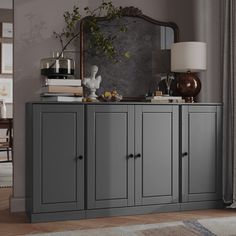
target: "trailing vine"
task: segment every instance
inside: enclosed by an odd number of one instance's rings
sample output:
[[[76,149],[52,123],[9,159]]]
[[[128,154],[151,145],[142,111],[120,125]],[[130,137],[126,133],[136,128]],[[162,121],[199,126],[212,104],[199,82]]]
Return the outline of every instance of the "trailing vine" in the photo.
[[[118,32],[115,34],[104,34],[101,29],[101,25],[99,23],[99,17],[105,17],[108,22],[112,22],[113,20],[118,19],[123,17],[122,7],[115,7],[111,1],[103,1],[97,8],[93,9],[89,7],[84,7],[85,14],[84,18],[81,17],[79,6],[74,5],[71,12],[67,11],[63,14],[64,20],[66,25],[60,33],[54,32],[53,33],[56,38],[59,39],[61,46],[61,53],[59,54],[59,58],[67,48],[70,43],[80,36],[78,25],[82,19],[84,19],[84,27],[89,31],[90,35],[89,47],[95,50],[95,54],[102,54],[113,61],[118,62],[122,56],[129,58],[129,52],[121,52],[115,48],[114,43],[117,37],[120,32],[126,32],[127,28],[125,24],[118,25]]]

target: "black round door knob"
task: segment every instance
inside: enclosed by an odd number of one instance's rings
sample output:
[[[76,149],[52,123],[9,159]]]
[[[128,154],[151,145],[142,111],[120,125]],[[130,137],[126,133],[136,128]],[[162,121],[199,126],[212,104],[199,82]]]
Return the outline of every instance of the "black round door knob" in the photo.
[[[141,156],[141,154],[139,153],[135,155],[135,158],[140,158]]]
[[[133,154],[129,154],[128,158],[133,158],[135,156]]]
[[[82,154],[81,156],[80,154],[78,157],[79,160],[82,160],[83,158]]]
[[[189,153],[186,152],[182,153],[182,157],[189,155],[187,154]]]

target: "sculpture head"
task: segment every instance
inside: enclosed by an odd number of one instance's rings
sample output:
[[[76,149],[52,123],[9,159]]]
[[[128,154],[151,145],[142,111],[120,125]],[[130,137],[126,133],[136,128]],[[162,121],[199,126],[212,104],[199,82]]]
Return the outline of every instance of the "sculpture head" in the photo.
[[[94,75],[95,76],[98,71],[98,67],[96,65],[92,65],[91,68],[91,75],[93,76]]]

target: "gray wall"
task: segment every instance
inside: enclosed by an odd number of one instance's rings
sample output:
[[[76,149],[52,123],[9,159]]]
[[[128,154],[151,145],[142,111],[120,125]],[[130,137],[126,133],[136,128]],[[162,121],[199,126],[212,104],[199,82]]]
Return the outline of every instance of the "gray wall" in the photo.
[[[15,47],[14,54],[14,121],[14,151],[15,155],[14,160],[14,191],[11,203],[12,211],[19,211],[24,210],[25,182],[25,102],[39,100],[39,96],[37,93],[41,86],[40,74],[39,67],[40,59],[49,55],[50,51],[54,50],[59,48],[59,44],[52,36],[53,31],[60,31],[63,25],[62,15],[64,11],[70,9],[73,4],[78,2],[77,0],[57,1],[57,2],[45,0],[16,0],[14,7],[15,37],[14,42]],[[200,96],[203,101],[219,101],[221,96],[219,84],[220,84],[220,73],[219,69],[220,61],[219,41],[220,37],[219,20],[220,16],[219,9],[220,0],[145,0],[128,0],[124,1],[118,0],[113,0],[114,5],[119,5],[128,6],[132,5],[141,9],[143,13],[161,21],[173,21],[179,24],[181,41],[192,40],[200,40],[207,41],[208,45],[208,68],[207,72],[202,73],[203,88]],[[79,3],[82,10],[85,5],[96,6],[99,0],[81,0]]]

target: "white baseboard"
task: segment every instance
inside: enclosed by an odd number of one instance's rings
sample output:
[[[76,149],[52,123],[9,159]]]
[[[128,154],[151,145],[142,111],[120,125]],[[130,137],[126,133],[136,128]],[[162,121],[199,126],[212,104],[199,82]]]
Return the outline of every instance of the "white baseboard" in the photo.
[[[10,197],[10,211],[13,212],[25,212],[25,198]]]

